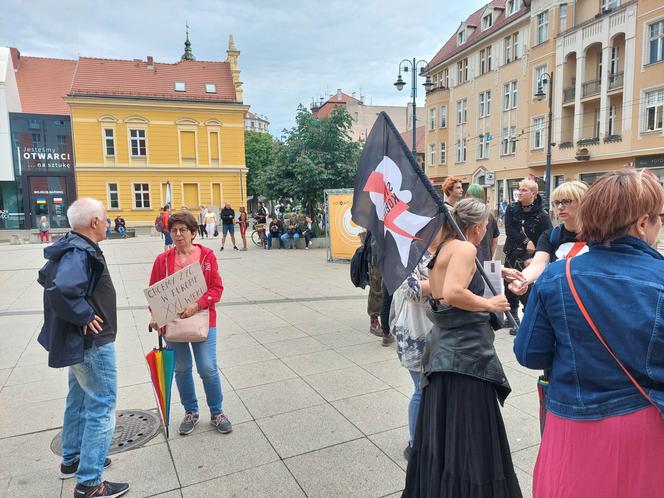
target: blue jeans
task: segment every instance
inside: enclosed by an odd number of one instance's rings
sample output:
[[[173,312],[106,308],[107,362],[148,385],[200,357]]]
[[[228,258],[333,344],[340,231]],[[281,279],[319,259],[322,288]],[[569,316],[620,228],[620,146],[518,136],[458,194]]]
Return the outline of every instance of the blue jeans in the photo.
[[[102,482],[104,462],[115,430],[115,411],[117,392],[117,376],[115,346],[113,342],[99,347],[95,345],[84,351],[84,362],[69,367],[69,388],[64,416],[62,435],[63,463],[68,465],[78,461],[77,482],[87,486],[94,486]]]
[[[409,445],[412,447],[415,435],[416,426],[422,392],[420,382],[422,373],[419,371],[408,370],[414,383],[414,391],[409,402],[408,409],[409,433]]]
[[[297,242],[299,241],[300,235],[299,233],[284,233],[280,238],[282,245],[285,249],[289,244],[289,239],[293,239],[293,247],[297,247]]]
[[[280,232],[269,232],[267,236],[268,242],[268,248],[271,248],[272,246],[272,239],[275,238],[280,238],[281,235]]]
[[[175,378],[182,405],[186,411],[195,412],[199,411],[192,370],[193,368],[191,351],[192,349],[198,373],[202,379],[208,406],[213,417],[222,412],[222,402],[223,398],[220,374],[217,365],[216,340],[216,326],[209,329],[208,337],[204,342],[186,343],[168,342],[168,346],[175,351]]]

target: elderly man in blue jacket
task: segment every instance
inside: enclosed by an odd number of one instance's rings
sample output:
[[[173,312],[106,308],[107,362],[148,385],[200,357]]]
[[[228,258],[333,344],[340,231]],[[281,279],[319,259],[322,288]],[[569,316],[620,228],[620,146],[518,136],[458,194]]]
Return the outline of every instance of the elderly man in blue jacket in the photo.
[[[116,293],[102,252],[98,244],[106,236],[106,212],[102,203],[92,198],[83,198],[74,202],[66,212],[72,230],[43,252],[48,262],[40,269],[38,280],[44,289],[44,324],[37,341],[49,352],[49,366],[56,368],[69,367],[69,386],[62,433],[63,461],[60,468],[60,476],[64,479],[76,476],[75,497],[117,497],[129,490],[127,483],[113,483],[103,480],[103,469],[111,464],[107,454],[115,428],[115,411],[117,392],[117,374],[114,342],[117,330]]]

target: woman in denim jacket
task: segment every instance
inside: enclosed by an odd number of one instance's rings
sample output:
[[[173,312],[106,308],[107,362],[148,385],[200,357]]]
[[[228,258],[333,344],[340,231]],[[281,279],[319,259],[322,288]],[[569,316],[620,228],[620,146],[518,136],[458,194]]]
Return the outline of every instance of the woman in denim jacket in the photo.
[[[589,241],[590,251],[571,260],[571,275],[580,299],[608,345],[656,406],[651,405],[635,386],[591,329],[573,297],[566,276],[566,261],[556,261],[547,268],[534,285],[514,348],[518,362],[531,369],[550,369],[551,374],[546,396],[547,420],[533,478],[533,498],[610,498],[663,497],[664,493],[661,465],[664,460],[664,338],[664,257],[654,248],[664,217],[664,192],[656,177],[649,172],[626,169],[604,175],[591,186],[581,204],[579,212],[582,239]]]

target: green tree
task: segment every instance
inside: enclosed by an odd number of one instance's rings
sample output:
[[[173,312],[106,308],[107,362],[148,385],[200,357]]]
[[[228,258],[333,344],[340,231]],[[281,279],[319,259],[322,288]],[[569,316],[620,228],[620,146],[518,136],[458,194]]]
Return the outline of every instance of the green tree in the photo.
[[[271,198],[290,197],[301,203],[308,213],[315,214],[315,206],[323,200],[324,190],[329,189],[352,187],[360,152],[360,144],[350,140],[349,131],[352,125],[352,118],[345,108],[338,107],[327,117],[319,119],[315,117],[304,107],[300,105],[297,112],[295,127],[284,132],[283,141],[276,154],[272,165],[261,171],[259,184]]]
[[[254,196],[266,194],[261,189],[261,185],[259,179],[262,171],[263,171],[273,164],[277,148],[279,143],[268,133],[264,133],[251,131],[245,131],[245,161],[248,169],[247,180],[247,193]]]

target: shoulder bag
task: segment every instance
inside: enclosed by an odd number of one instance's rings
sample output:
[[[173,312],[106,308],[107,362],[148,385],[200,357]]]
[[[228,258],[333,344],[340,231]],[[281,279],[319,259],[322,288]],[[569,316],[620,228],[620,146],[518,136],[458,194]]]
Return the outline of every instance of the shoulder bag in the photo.
[[[209,330],[209,310],[205,309],[199,311],[190,317],[186,318],[178,318],[171,322],[165,326],[165,337],[168,342],[202,342],[207,339]],[[168,278],[168,271],[167,258],[165,258],[166,274]]]

